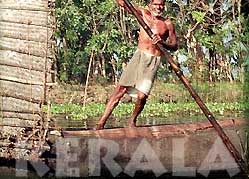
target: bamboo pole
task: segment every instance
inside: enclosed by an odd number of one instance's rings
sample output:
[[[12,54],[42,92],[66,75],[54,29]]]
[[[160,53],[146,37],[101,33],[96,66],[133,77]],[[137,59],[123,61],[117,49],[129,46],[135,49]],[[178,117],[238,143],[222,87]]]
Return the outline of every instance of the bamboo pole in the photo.
[[[94,55],[94,50],[92,50],[90,59],[88,68],[87,77],[85,85],[84,95],[83,104],[83,108],[85,109],[87,97],[87,90],[90,76],[91,66],[93,61]]]
[[[242,157],[223,130],[211,112],[204,103],[197,93],[193,88],[186,77],[184,75],[180,68],[179,68],[173,60],[168,50],[166,50],[163,46],[163,44],[160,40],[156,45],[158,46],[163,53],[166,58],[166,59],[178,77],[183,83],[186,88],[187,88],[189,92],[201,109],[216,131],[217,131],[223,142],[235,160],[243,173],[248,173],[248,169],[246,164]],[[153,34],[153,33],[150,28],[139,15],[138,13],[134,7],[128,0],[124,0],[126,6],[133,14],[137,19],[139,23],[144,29],[151,38]]]

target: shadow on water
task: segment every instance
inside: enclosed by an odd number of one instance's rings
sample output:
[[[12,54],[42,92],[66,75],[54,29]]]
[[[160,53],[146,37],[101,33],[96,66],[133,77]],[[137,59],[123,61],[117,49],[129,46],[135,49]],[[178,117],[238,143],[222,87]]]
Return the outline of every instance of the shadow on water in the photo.
[[[171,173],[167,173],[159,176],[157,176],[151,171],[137,171],[133,177],[130,176],[122,172],[118,176],[114,177],[113,176],[109,171],[108,169],[103,166],[101,170],[101,176],[78,177],[57,177],[55,172],[54,171],[50,171],[46,174],[43,176],[39,176],[29,163],[28,166],[28,170],[24,172],[28,172],[23,176],[17,175],[16,172],[15,164],[15,160],[11,160],[6,161],[1,159],[3,161],[8,162],[8,164],[1,164],[0,167],[0,178],[3,179],[20,179],[24,178],[37,179],[41,179],[41,178],[45,179],[49,178],[53,179],[58,178],[73,178],[100,179],[121,178],[137,178],[166,179],[196,179],[194,178],[203,179],[207,179],[205,178],[212,179],[239,179],[246,178],[245,176],[241,174],[237,174],[236,176],[230,177],[227,171],[211,171],[207,177],[197,173],[195,176],[175,176]]]
[[[27,166],[28,170],[26,170],[25,166],[24,166],[19,167],[19,170],[23,170],[24,174],[23,176],[17,174],[16,171],[16,161],[18,160],[12,159],[7,160],[9,159],[0,158],[0,178],[3,179],[14,179],[14,178],[18,179],[25,178],[36,179],[45,178],[43,179],[49,178],[53,179],[54,178],[80,178],[99,179],[120,178],[149,178],[153,179],[154,178],[163,179],[167,178],[168,179],[192,179],[196,178],[203,179],[209,178],[210,179],[229,179],[227,178],[236,179],[240,179],[244,178],[244,175],[238,174],[236,176],[230,177],[227,171],[211,171],[208,176],[209,177],[206,177],[197,173],[195,176],[190,176],[186,177],[182,176],[175,176],[171,173],[167,173],[159,176],[155,176],[155,174],[151,171],[137,171],[133,177],[129,176],[129,175],[123,172],[121,172],[118,176],[114,177],[113,176],[110,171],[106,168],[104,164],[103,165],[101,169],[101,176],[78,177],[57,177],[56,174],[55,170],[51,169],[44,175],[40,176],[28,161],[21,161],[23,162],[27,162]]]
[[[3,179],[11,179],[15,178],[19,179],[24,178],[30,178],[34,179],[45,178],[55,178],[55,172],[52,168],[43,176],[42,177],[38,175],[36,171],[30,163],[30,162],[24,160],[8,159],[4,158],[0,158],[0,178]],[[27,164],[27,166],[23,165],[17,167],[16,164],[17,162],[25,164]],[[20,176],[20,172],[18,175],[18,171],[22,171],[22,173]]]

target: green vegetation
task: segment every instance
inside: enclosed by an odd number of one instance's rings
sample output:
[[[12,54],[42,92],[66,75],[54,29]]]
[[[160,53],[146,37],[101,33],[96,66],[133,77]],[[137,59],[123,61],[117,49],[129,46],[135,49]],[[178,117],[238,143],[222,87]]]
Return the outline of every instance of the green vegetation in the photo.
[[[103,86],[100,84],[90,85],[88,93],[88,102],[84,108],[83,105],[83,98],[82,94],[84,91],[84,87],[77,85],[65,85],[59,86],[57,90],[52,91],[51,98],[52,102],[51,111],[52,115],[63,114],[74,120],[81,120],[100,117],[104,110],[106,101],[114,88],[107,86]],[[197,105],[183,85],[179,83],[164,83],[158,80],[155,84],[144,110],[141,115],[141,118],[146,118],[150,117],[163,118],[172,115],[178,116],[184,115],[192,118],[197,115],[203,115],[203,119],[206,119]],[[236,117],[235,113],[240,113],[242,118],[244,112],[246,117],[249,115],[245,112],[249,110],[249,101],[245,99],[244,91],[242,83],[237,83],[221,82],[219,83],[203,83],[199,84],[195,83],[193,85],[198,93],[205,102],[211,111],[220,116],[230,113],[232,117]],[[134,103],[127,103],[123,101],[113,112],[113,116],[119,119],[128,117],[132,112],[134,107]]]
[[[99,1],[95,0],[56,0],[56,16],[57,28],[55,33],[55,37],[57,41],[57,51],[58,69],[60,80],[65,82],[74,81],[83,83],[85,81],[90,60],[93,59],[92,67],[96,70],[91,72],[91,76],[96,78],[98,80],[108,79],[116,76],[116,72],[120,70],[122,62],[121,60],[126,58],[131,55],[135,45],[131,38],[135,35],[131,35],[136,28],[131,29],[124,26],[131,24],[130,23],[135,20],[128,17],[124,17],[117,7],[114,0]]]
[[[130,58],[136,47],[136,41],[138,34],[138,25],[134,17],[129,15],[116,5],[115,0],[104,0],[100,2],[96,0],[56,0],[56,30],[54,35],[57,43],[56,54],[59,79],[70,84],[72,82],[85,83],[88,71],[90,77],[96,81],[104,82],[109,81],[113,82],[117,80],[122,70],[122,64],[127,62]],[[239,1],[234,2],[222,0],[220,1],[185,1],[187,2],[166,0],[166,4],[167,10],[164,15],[170,17],[175,24],[177,34],[179,42],[179,49],[174,55],[175,60],[188,72],[189,77],[193,80],[201,82],[207,82],[228,81],[232,82],[237,81],[243,82],[243,74],[248,65],[248,48],[249,44],[248,39],[248,18],[246,14],[247,4]],[[158,75],[168,82],[172,82],[170,75],[161,70]],[[145,6],[146,1],[136,0],[131,1],[140,6]]]
[[[141,118],[154,117],[162,117],[166,116],[170,114],[180,115],[184,114],[188,114],[190,118],[196,115],[201,115],[202,113],[196,103],[160,103],[148,102],[145,107],[145,108],[141,114]],[[91,103],[83,107],[82,105],[72,104],[53,104],[51,110],[51,114],[64,114],[68,116],[74,120],[82,120],[90,118],[100,117],[104,110],[105,105],[100,103]],[[249,103],[240,103],[237,102],[233,103],[207,103],[208,108],[214,113],[222,115],[226,112],[242,112],[249,109]],[[128,103],[122,103],[114,110],[113,115],[116,118],[125,118],[129,117],[134,108],[134,104]]]
[[[203,83],[191,82],[193,87],[200,96],[204,102],[210,102],[210,103],[214,102],[221,103],[228,102],[232,103],[233,102],[244,101],[245,96],[244,93],[243,87],[244,83],[234,83],[232,84],[228,82],[205,83]],[[151,100],[161,102],[170,102],[179,103],[192,102],[193,100],[186,88],[179,81],[175,84],[171,83],[164,83],[159,81],[155,83],[155,85],[152,90],[151,96]]]
[[[57,43],[56,52],[58,75],[61,82],[81,84],[85,84],[88,72],[91,81],[103,84],[91,91],[87,90],[87,104],[85,108],[82,107],[83,89],[66,93],[67,97],[62,96],[58,105],[56,97],[53,102],[52,113],[66,113],[74,119],[85,119],[89,117],[100,116],[104,109],[104,104],[112,92],[106,89],[107,83],[112,84],[117,81],[122,70],[122,64],[127,62],[135,51],[139,27],[134,17],[129,15],[116,5],[115,0],[104,0],[100,2],[95,0],[56,0],[56,25],[55,38]],[[179,50],[173,54],[174,58],[178,62],[196,90],[203,100],[210,105],[212,111],[221,114],[227,110],[234,111],[242,110],[247,111],[248,98],[247,75],[249,63],[248,53],[249,45],[249,34],[248,25],[249,19],[246,14],[247,4],[238,2],[233,3],[223,0],[219,1],[189,1],[184,2],[167,0],[166,5],[167,9],[164,15],[170,17],[175,25],[179,43]],[[170,113],[180,112],[201,113],[188,92],[171,71],[166,63],[158,72],[158,82],[152,91],[149,102],[141,116],[145,117],[150,115],[161,116]],[[121,104],[114,112],[114,117],[125,117],[133,110],[132,104]],[[132,2],[140,6],[145,6],[147,1],[133,0]]]
[[[242,83],[234,83],[232,84],[228,82],[210,83],[192,83],[193,87],[205,102],[215,102],[219,103],[228,102],[235,102],[246,101],[247,94],[245,94],[247,87]],[[167,83],[157,80],[154,85],[151,93],[149,97],[149,101],[161,103],[163,102],[168,103],[178,103],[193,102],[193,100],[189,93],[180,81],[176,83]],[[60,85],[54,87],[51,91],[50,96],[50,100],[54,103],[67,103],[82,104],[84,96],[84,86],[76,84],[70,84],[60,83]],[[91,83],[87,90],[87,101],[99,103],[105,103],[108,99],[112,92],[114,88],[114,84],[107,84],[95,83],[91,82]]]

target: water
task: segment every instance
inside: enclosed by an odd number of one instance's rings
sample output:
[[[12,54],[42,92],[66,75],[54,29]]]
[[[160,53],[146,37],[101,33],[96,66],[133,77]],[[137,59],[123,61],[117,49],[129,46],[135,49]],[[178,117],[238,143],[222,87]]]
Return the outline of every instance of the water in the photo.
[[[200,121],[207,121],[206,117],[202,114],[197,114],[183,113],[179,114],[173,113],[166,116],[156,116],[145,118],[140,117],[137,124],[140,126],[153,125],[169,124],[173,124],[192,123]],[[55,125],[58,127],[69,128],[67,127],[74,128],[79,128],[90,129],[94,127],[97,122],[99,118],[98,117],[92,118],[85,120],[76,120],[67,117],[63,114],[64,115],[59,115],[55,116],[55,121],[56,119]],[[167,153],[170,145],[170,142],[167,137],[163,140],[156,140],[148,141],[153,143],[152,147],[153,146],[159,146],[154,148],[162,152],[162,163],[163,160],[168,161],[166,156],[173,156]],[[198,149],[198,151],[203,152],[203,150],[199,150],[197,146],[206,146],[205,139],[209,138],[212,139],[216,138],[209,133],[205,135],[196,135],[196,140],[190,140],[192,145],[185,145],[190,146]],[[128,118],[115,118],[111,116],[107,122],[105,128],[123,127],[127,125]],[[232,119],[239,118],[244,118],[244,112],[225,112],[222,114],[217,114],[219,113],[214,114],[217,120],[224,120],[234,118]],[[11,171],[4,175],[0,174],[0,178],[16,178],[15,173],[15,166],[12,166]],[[225,173],[215,173],[208,178],[228,178],[226,177],[222,177],[228,175]],[[35,171],[29,171],[28,175],[32,178],[39,178]],[[128,145],[125,147],[130,149],[134,147],[134,140],[130,140],[132,145]],[[180,177],[170,177],[172,174],[166,174],[163,178],[178,178]],[[6,167],[0,166],[0,172],[2,170],[6,172]],[[141,173],[140,177],[148,176],[147,173]],[[196,156],[192,154],[192,155],[188,152],[189,156],[194,156],[194,159],[196,159]],[[49,175],[54,177],[55,173],[50,173]],[[97,178],[109,178],[107,177],[94,177]],[[119,149],[123,149],[123,145],[122,144]],[[155,175],[149,175],[151,179]],[[205,178],[198,175],[197,178]],[[85,148],[81,147],[78,149],[82,150]],[[199,138],[203,136],[203,140]],[[201,145],[201,142],[205,143]],[[119,177],[122,178],[122,176]]]
[[[149,117],[145,118],[139,117],[137,121],[137,126],[147,126],[156,125],[175,124],[182,124],[199,122],[204,121],[208,121],[204,114],[199,113],[197,114],[191,114],[187,113],[175,114],[173,113],[166,116],[157,116]],[[91,129],[95,127],[99,119],[99,117],[90,118],[86,120],[75,120],[67,116],[63,115],[58,115],[60,116],[55,116],[55,121],[56,119],[55,125],[56,127],[67,128],[76,128]],[[214,116],[217,120],[223,120],[240,118],[244,118],[244,112],[242,111],[227,111],[222,114],[219,113],[215,113]],[[112,116],[110,116],[106,123],[105,128],[107,128],[126,127],[128,123],[128,117],[122,118],[115,118]]]

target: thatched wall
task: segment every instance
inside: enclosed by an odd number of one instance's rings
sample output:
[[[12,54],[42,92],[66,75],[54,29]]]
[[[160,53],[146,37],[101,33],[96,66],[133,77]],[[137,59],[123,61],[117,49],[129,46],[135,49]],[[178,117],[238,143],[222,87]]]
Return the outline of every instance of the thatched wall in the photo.
[[[28,159],[33,156],[34,157],[36,152],[44,146],[46,129],[49,125],[42,111],[43,104],[46,102],[46,94],[49,88],[49,84],[54,83],[54,75],[53,66],[54,62],[53,53],[53,39],[52,39],[54,20],[53,11],[53,2],[46,0],[0,0],[0,148],[0,157],[5,157],[24,158]],[[24,142],[30,147],[20,146],[20,144]],[[28,151],[27,148],[34,148]]]

